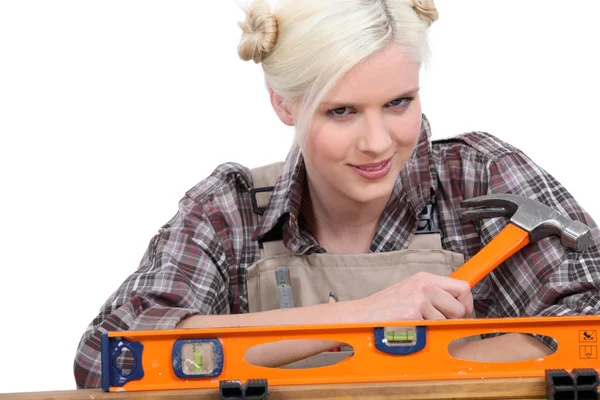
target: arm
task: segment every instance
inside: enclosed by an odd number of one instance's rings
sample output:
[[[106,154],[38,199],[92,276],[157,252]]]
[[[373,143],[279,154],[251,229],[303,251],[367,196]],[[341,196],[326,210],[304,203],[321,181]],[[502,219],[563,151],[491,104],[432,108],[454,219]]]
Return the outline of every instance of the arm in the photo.
[[[222,249],[213,230],[202,214],[198,204],[186,197],[181,201],[179,212],[151,241],[136,271],[125,280],[103,305],[98,315],[87,328],[80,341],[74,362],[74,372],[77,388],[99,387],[101,383],[101,363],[100,344],[102,334],[108,331],[123,330],[140,330],[173,329],[183,319],[195,314],[212,314],[229,312],[229,305],[227,300],[228,284],[228,274],[222,272],[212,260],[217,259]]]
[[[241,326],[311,324],[354,321],[351,305],[339,303],[287,310],[277,310],[261,313],[231,315],[228,293],[230,272],[227,264],[216,261],[225,259],[225,250],[214,229],[203,213],[199,204],[186,197],[180,202],[180,211],[151,241],[136,271],[126,279],[104,304],[99,314],[88,327],[80,340],[74,363],[74,374],[78,388],[100,387],[101,383],[101,335],[108,331],[147,330]],[[305,341],[292,347],[280,344],[270,345],[270,350],[258,349],[251,351],[248,355],[251,362],[263,365],[275,366],[289,363],[332,348],[339,347],[341,343],[326,341]]]

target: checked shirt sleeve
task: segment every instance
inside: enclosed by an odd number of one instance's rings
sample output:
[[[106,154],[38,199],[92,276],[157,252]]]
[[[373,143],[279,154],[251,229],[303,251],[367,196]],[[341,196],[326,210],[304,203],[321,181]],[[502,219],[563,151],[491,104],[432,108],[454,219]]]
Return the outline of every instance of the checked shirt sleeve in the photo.
[[[77,388],[101,387],[101,366],[100,343],[102,334],[108,331],[121,330],[146,330],[173,329],[183,319],[196,314],[220,314],[229,312],[227,274],[219,270],[224,264],[225,252],[217,234],[202,211],[202,206],[187,196],[180,203],[179,211],[175,217],[160,229],[159,233],[152,238],[137,270],[127,278],[103,305],[98,315],[87,328],[80,341],[74,363],[74,372]]]
[[[600,232],[595,222],[558,181],[520,152],[514,152],[501,157],[488,165],[487,194],[502,193],[509,193],[526,196],[547,205],[572,218],[587,224],[592,229],[593,243],[584,253],[577,253],[565,248],[557,237],[547,238],[527,246],[509,259],[481,282],[481,286],[476,289],[481,299],[480,311],[488,317],[545,316],[600,314]],[[484,245],[500,232],[507,222],[507,218],[494,218],[481,221],[480,236]]]

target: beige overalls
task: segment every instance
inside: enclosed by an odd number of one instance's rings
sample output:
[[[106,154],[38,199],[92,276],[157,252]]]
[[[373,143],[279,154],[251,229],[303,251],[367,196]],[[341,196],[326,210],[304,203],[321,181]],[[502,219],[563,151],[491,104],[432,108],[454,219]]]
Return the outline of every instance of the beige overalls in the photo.
[[[254,312],[270,310],[279,308],[279,298],[275,270],[282,266],[288,267],[293,295],[293,302],[295,307],[328,303],[330,291],[336,294],[339,301],[344,301],[361,299],[384,289],[421,271],[439,275],[447,276],[464,263],[464,255],[442,249],[440,233],[414,235],[407,249],[389,252],[360,254],[326,254],[292,255],[281,241],[264,242],[261,259],[249,267],[247,275],[249,312]],[[273,186],[281,170],[283,163],[276,163],[252,170],[254,188]],[[336,353],[323,353],[308,363],[304,362],[295,363],[298,367],[315,366],[331,362],[331,358],[342,359],[350,354],[342,352]],[[257,193],[256,198],[259,207],[266,207],[271,193]]]

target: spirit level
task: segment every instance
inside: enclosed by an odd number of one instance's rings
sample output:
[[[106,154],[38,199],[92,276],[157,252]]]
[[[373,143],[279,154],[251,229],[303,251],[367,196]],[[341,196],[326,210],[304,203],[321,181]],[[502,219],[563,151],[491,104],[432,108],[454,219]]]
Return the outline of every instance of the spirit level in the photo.
[[[559,317],[542,317],[429,321],[406,321],[382,324],[359,324],[224,328],[151,331],[107,332],[102,338],[102,378],[104,391],[128,391],[208,388],[219,388],[219,381],[232,380],[267,379],[269,386],[288,385],[409,381],[431,380],[545,377],[546,370],[586,368],[599,369],[597,333],[600,328],[600,316],[563,316]],[[534,334],[551,337],[559,344],[556,352],[543,358],[514,362],[482,362],[453,358],[448,351],[448,345],[455,340],[476,335],[512,332]],[[346,343],[355,350],[351,356],[329,366],[301,369],[271,368],[248,364],[245,358],[246,351],[253,346],[285,340],[304,340],[328,340]],[[117,361],[124,350],[131,353],[133,360],[130,371],[124,371]]]

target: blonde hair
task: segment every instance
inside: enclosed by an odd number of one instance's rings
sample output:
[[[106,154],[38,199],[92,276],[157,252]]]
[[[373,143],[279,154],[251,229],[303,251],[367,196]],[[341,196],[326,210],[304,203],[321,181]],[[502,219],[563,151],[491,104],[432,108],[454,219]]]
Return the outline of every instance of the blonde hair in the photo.
[[[394,42],[400,44],[418,63],[428,62],[429,48],[426,35],[427,28],[439,17],[432,0],[279,0],[272,9],[264,0],[254,0],[246,11],[246,20],[239,23],[243,33],[238,49],[239,56],[244,60],[252,60],[256,63],[262,63],[266,83],[273,91],[292,103],[300,106],[300,120],[296,122],[296,140],[301,143],[309,130],[312,116],[325,95],[346,72],[360,62]]]

